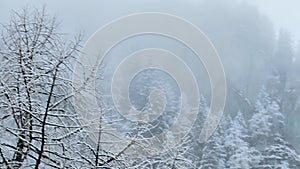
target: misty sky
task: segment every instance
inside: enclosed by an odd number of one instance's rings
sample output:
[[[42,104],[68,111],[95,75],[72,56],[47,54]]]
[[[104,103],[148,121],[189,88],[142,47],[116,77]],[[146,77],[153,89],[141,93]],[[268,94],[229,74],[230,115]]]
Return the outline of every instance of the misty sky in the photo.
[[[106,23],[121,16],[137,12],[165,12],[177,15],[186,18],[192,22],[196,19],[192,10],[188,10],[192,7],[196,7],[203,0],[177,0],[176,2],[173,0],[167,0],[163,1],[159,0],[129,0],[125,1],[109,0],[103,0],[99,1],[95,0],[85,1],[74,1],[68,0],[64,1],[58,0],[53,0],[49,1],[43,0],[0,0],[0,23],[4,23],[8,21],[11,9],[18,10],[27,6],[31,7],[34,6],[38,8],[45,4],[46,4],[49,13],[58,17],[62,22],[62,30],[70,33],[84,31],[86,38]],[[294,40],[297,41],[300,39],[300,13],[299,9],[300,5],[300,0],[240,0],[241,1],[247,1],[258,6],[259,10],[270,18],[273,22],[276,29],[283,28],[289,29],[295,37]]]
[[[266,15],[272,20],[274,25],[277,29],[282,28],[288,29],[292,32],[291,33],[297,38],[293,40],[300,40],[300,1],[298,0],[284,0],[286,1],[280,0],[246,0],[258,6],[259,10]]]

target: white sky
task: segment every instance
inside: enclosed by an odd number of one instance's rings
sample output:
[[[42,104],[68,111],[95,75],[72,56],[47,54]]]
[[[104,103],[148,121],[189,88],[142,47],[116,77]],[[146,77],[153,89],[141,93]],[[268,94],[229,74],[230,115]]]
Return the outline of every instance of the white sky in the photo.
[[[274,25],[277,30],[281,28],[289,29],[294,37],[294,41],[296,41],[300,40],[300,0],[245,0],[251,3],[257,5],[260,11],[266,15],[272,20]]]
[[[63,25],[67,30],[72,32],[76,31],[85,30],[87,36],[89,36],[100,27],[104,24],[112,20],[124,15],[136,12],[154,11],[159,12],[169,12],[183,17],[186,15],[184,11],[188,10],[189,3],[198,3],[203,0],[177,0],[182,3],[179,5],[172,0],[164,0],[163,4],[161,0],[103,0],[100,1],[96,0],[63,0],[65,1],[57,0],[53,0],[49,1],[45,0],[0,0],[0,23],[7,22],[9,18],[11,9],[17,10],[27,6],[33,6],[40,7],[46,3],[48,11],[56,16],[63,21]],[[296,41],[300,40],[300,0],[243,0],[248,2],[257,5],[260,11],[269,17],[273,23],[276,29],[283,28],[289,29],[294,36],[294,40]],[[182,4],[186,3],[186,5],[182,5]]]

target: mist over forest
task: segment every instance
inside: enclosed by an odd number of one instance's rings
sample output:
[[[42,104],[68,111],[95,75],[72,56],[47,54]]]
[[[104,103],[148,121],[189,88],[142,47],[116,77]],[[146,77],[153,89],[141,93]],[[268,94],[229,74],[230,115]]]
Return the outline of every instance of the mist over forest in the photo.
[[[29,0],[28,4],[0,1],[4,7],[11,7],[0,19],[1,28],[0,53],[0,168],[152,168],[253,169],[300,169],[300,38],[288,28],[281,28],[256,6],[250,2],[241,0],[223,1],[215,0],[150,2],[137,0],[125,2],[109,1],[91,3],[85,2],[74,2],[67,8],[68,3],[56,1],[44,4]],[[180,17],[193,24],[206,35],[217,51],[224,68],[227,86],[225,106],[221,120],[212,134],[205,143],[199,142],[200,133],[211,110],[212,91],[209,73],[195,52],[187,45],[176,39],[156,34],[141,34],[130,37],[116,44],[103,58],[97,68],[89,67],[78,58],[87,56],[85,49],[95,32],[105,24],[116,18],[138,12],[160,12],[167,13]],[[148,68],[136,73],[127,86],[122,83],[112,84],[117,71],[131,54],[146,49],[158,49],[172,52],[184,62],[192,73],[199,87],[199,100],[195,100],[199,108],[196,116],[180,116],[181,111],[193,111],[188,102],[181,101],[189,94],[181,91],[181,87],[171,74],[155,68]],[[85,69],[95,72],[94,82],[87,74],[82,73],[83,79],[76,81],[77,76],[82,76],[76,71]],[[115,106],[117,102],[128,96],[131,105]],[[114,100],[112,93],[115,88],[120,90],[119,100]],[[98,108],[88,106],[94,97],[97,101]],[[169,61],[172,68],[181,68],[180,63]],[[120,112],[122,106],[134,107],[127,112]],[[129,73],[138,62],[133,62],[131,66],[126,67]],[[173,128],[178,120],[185,124]],[[179,79],[185,79],[185,74],[178,74]],[[181,32],[186,35],[191,32]],[[138,119],[130,120],[133,116]],[[161,114],[154,113],[161,110]]]

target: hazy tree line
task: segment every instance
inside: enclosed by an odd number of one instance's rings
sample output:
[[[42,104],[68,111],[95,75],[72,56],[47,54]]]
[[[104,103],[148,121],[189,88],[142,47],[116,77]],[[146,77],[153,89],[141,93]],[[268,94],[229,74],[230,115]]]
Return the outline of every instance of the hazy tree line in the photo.
[[[255,109],[252,116],[249,120],[245,119],[240,111],[233,119],[231,116],[225,116],[218,129],[210,139],[203,147],[201,159],[199,163],[200,168],[260,168],[267,169],[280,168],[284,169],[293,168],[299,168],[300,160],[299,156],[291,144],[287,142],[283,135],[282,129],[285,125],[284,119],[284,115],[280,112],[280,108],[277,100],[271,97],[265,89],[262,89],[259,94],[255,105]]]
[[[10,21],[1,27],[0,60],[0,168],[154,168],[195,168],[212,169],[217,168],[244,169],[248,168],[277,169],[300,168],[299,145],[299,136],[300,124],[296,122],[300,117],[299,95],[300,51],[300,43],[295,46],[289,31],[283,30],[277,33],[272,29],[272,24],[253,7],[243,3],[228,3],[214,0],[204,2],[198,12],[200,28],[209,35],[221,55],[229,81],[227,105],[222,121],[212,137],[204,144],[200,144],[196,141],[205,116],[210,108],[204,96],[200,101],[199,117],[189,135],[180,144],[175,147],[159,152],[147,146],[147,141],[138,141],[139,133],[130,136],[130,141],[123,144],[109,143],[103,141],[104,135],[111,132],[101,125],[101,118],[99,119],[98,138],[96,142],[89,138],[89,133],[84,130],[86,126],[80,124],[78,114],[72,101],[74,94],[72,83],[73,65],[80,51],[81,39],[80,35],[71,40],[66,40],[65,35],[59,32],[59,23],[43,10],[27,10],[13,13]],[[117,146],[119,151],[113,151]],[[111,146],[102,146],[107,143]],[[210,11],[216,11],[213,15]]]

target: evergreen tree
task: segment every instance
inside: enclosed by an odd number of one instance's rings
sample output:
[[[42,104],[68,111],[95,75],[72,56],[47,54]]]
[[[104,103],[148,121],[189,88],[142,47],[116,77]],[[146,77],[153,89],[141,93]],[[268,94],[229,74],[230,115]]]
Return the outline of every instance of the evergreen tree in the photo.
[[[225,128],[224,130],[226,120],[225,119],[224,121],[225,117],[221,122],[218,128],[215,132],[205,144],[205,145],[202,151],[203,154],[202,155],[200,163],[200,168],[203,169],[221,169],[225,168],[226,156],[226,151],[224,145],[224,138],[225,132],[224,134]]]
[[[274,55],[272,58],[271,63],[273,67],[272,68],[272,75],[277,78],[274,78],[278,81],[273,81],[273,86],[272,84],[274,94],[278,97],[282,99],[284,93],[287,87],[288,83],[290,77],[289,77],[293,61],[294,56],[294,52],[292,47],[292,43],[291,36],[289,32],[285,30],[280,30],[279,35],[277,42],[277,44]]]
[[[293,147],[283,138],[277,135],[274,139],[274,143],[265,149],[263,161],[263,167],[267,168],[286,169],[290,169],[299,168],[300,166],[300,158],[299,156]]]
[[[258,99],[255,105],[255,112],[251,119],[249,121],[249,128],[252,144],[259,144],[263,147],[268,144],[267,143],[269,138],[276,133],[277,134],[279,134],[282,127],[284,123],[283,118],[284,120],[284,117],[280,111],[280,108],[277,100],[271,98],[267,91],[263,88],[259,94]]]
[[[250,151],[249,144],[245,140],[248,136],[247,137],[247,133],[245,121],[241,113],[239,112],[232,122],[230,128],[229,128],[225,137],[225,144],[227,148],[228,152],[228,156],[229,158],[226,164],[227,168],[234,169],[246,169],[250,168],[250,161],[249,163],[250,155]]]
[[[260,160],[259,164],[253,168],[272,168],[284,169],[295,168],[299,167],[299,157],[296,152],[294,148],[282,137],[282,129],[285,125],[284,120],[284,115],[280,111],[279,101],[271,97],[264,88],[260,93],[258,99],[256,103],[256,111],[252,118],[249,120],[250,132],[251,136],[249,140],[252,146],[254,146],[261,152],[254,156],[256,160]]]

